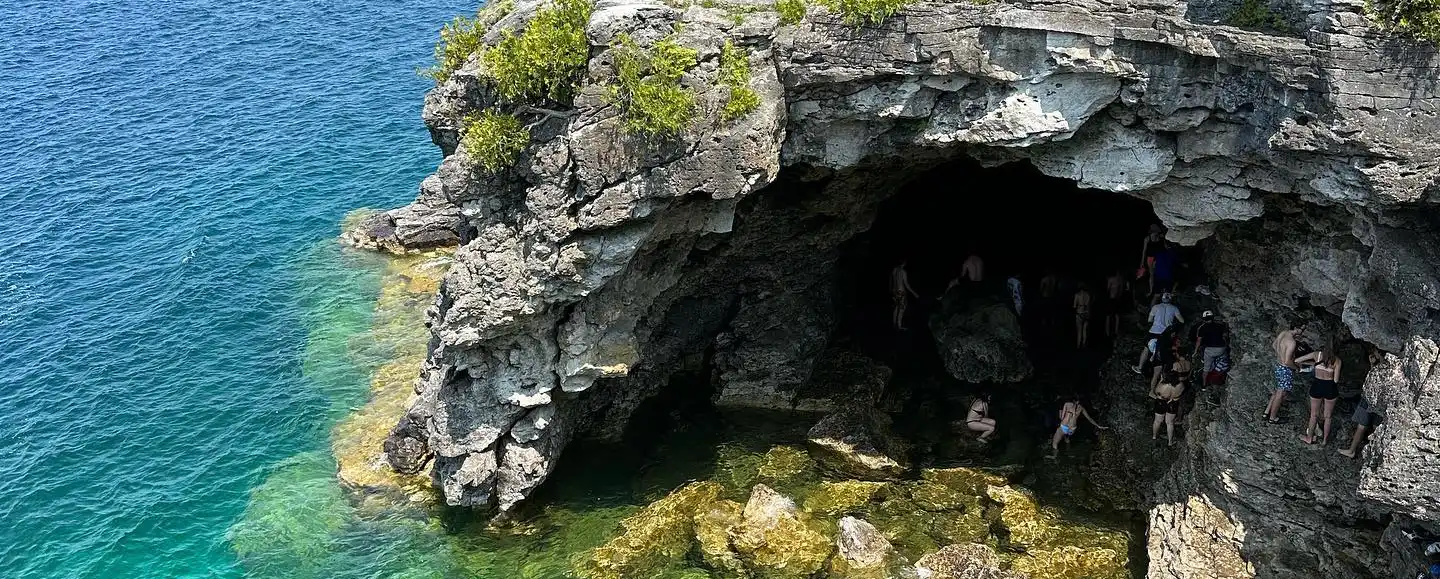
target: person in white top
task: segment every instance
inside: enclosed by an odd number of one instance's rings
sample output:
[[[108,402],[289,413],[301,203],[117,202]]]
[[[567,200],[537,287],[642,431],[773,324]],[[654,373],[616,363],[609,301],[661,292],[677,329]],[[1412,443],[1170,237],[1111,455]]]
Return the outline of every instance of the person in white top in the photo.
[[[1152,325],[1149,330],[1149,335],[1137,361],[1137,365],[1132,366],[1132,371],[1138,374],[1142,374],[1142,369],[1146,360],[1151,353],[1148,347],[1149,340],[1155,340],[1157,344],[1165,345],[1162,337],[1171,326],[1177,322],[1184,323],[1185,321],[1178,308],[1171,303],[1172,296],[1169,292],[1161,295],[1161,301],[1151,307],[1148,318]]]

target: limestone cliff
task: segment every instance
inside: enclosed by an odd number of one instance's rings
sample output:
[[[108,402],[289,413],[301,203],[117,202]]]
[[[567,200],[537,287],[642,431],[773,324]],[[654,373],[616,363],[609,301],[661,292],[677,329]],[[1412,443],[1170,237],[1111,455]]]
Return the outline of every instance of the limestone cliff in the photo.
[[[409,207],[396,209],[346,235],[357,244],[397,251],[435,245],[461,246],[429,315],[432,338],[416,400],[388,446],[433,456],[433,474],[450,504],[514,506],[544,480],[573,436],[614,436],[634,408],[682,369],[712,368],[719,405],[790,406],[804,396],[812,367],[836,324],[833,289],[839,245],[869,226],[879,204],[914,174],[963,157],[996,164],[1025,159],[1048,175],[1148,200],[1177,242],[1205,242],[1220,299],[1251,353],[1214,410],[1194,417],[1207,434],[1139,496],[1152,511],[1152,577],[1387,576],[1385,553],[1402,556],[1386,529],[1438,523],[1435,424],[1440,412],[1440,391],[1434,371],[1440,303],[1439,219],[1438,58],[1433,49],[1383,37],[1369,28],[1358,1],[1302,2],[1288,15],[1309,29],[1300,37],[1263,34],[1192,21],[1186,3],[1094,0],[916,3],[878,25],[849,26],[817,5],[798,23],[784,26],[768,4],[674,5],[601,0],[588,21],[589,69],[568,110],[505,106],[487,87],[483,62],[473,59],[427,95],[425,120],[446,158]],[[1392,418],[1367,449],[1362,468],[1284,448],[1251,417],[1264,405],[1265,340],[1279,314],[1303,304],[1334,314],[1333,329],[1393,352],[1367,379],[1365,390]],[[605,97],[614,72],[616,38],[624,32],[644,46],[670,36],[699,55],[680,83],[697,94],[698,114],[674,139],[641,139],[624,131],[622,112]],[[457,144],[464,114],[492,106],[509,107],[531,127],[531,141],[512,168],[493,174],[476,173]],[[726,88],[717,81],[720,53],[727,39],[747,51],[760,107],[734,120],[721,117]],[[522,1],[497,27],[521,27],[539,5]],[[409,455],[392,463],[421,464]]]

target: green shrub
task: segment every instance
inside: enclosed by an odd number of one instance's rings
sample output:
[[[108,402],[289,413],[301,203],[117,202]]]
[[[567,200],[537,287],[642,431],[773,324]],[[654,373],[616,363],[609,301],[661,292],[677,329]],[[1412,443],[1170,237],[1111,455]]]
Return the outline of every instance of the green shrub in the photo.
[[[1288,31],[1288,25],[1281,16],[1273,11],[1266,0],[1242,0],[1241,4],[1230,15],[1226,20],[1226,24],[1241,28],[1280,31]]]
[[[648,49],[640,48],[629,35],[622,34],[618,37],[613,56],[616,74],[615,81],[607,87],[606,100],[623,110],[626,132],[653,137],[668,137],[680,133],[696,114],[696,97],[694,91],[679,85],[683,74],[697,64],[697,51],[677,44],[672,38],[665,38]]]
[[[511,102],[530,102],[547,101],[568,105],[585,71],[589,53],[589,45],[585,32],[594,5],[588,0],[555,0],[554,4],[538,11],[519,35],[507,30],[498,44],[484,53],[484,64],[497,92],[504,99]]]
[[[479,114],[472,114],[465,117],[463,130],[460,141],[461,146],[468,154],[471,161],[486,172],[493,173],[503,168],[513,165],[520,152],[529,144],[530,132],[513,116],[487,110]]]
[[[878,25],[896,13],[909,4],[910,0],[818,0],[822,5],[840,16],[847,25],[858,27],[867,24]]]
[[[751,73],[748,54],[735,46],[728,38],[721,51],[719,74],[719,82],[728,88],[728,96],[721,112],[723,119],[727,121],[737,119],[755,110],[760,104],[759,94],[750,87]]]
[[[434,50],[435,63],[432,67],[419,71],[422,75],[435,80],[437,84],[445,82],[453,72],[465,64],[472,55],[483,48],[482,38],[490,27],[513,10],[513,0],[502,0],[488,4],[480,10],[474,18],[460,16],[442,27],[439,41]]]
[[[1440,0],[1366,0],[1366,10],[1371,19],[1382,29],[1389,32],[1429,41],[1435,43],[1440,43]]]
[[[775,9],[779,15],[780,23],[784,25],[793,25],[799,23],[804,17],[806,13],[806,6],[804,0],[776,0],[775,5]]]

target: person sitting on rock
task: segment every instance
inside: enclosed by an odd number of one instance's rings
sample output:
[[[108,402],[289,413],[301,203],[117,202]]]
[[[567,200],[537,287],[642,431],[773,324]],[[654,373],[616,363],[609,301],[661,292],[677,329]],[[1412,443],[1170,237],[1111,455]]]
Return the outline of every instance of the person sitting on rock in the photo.
[[[1107,337],[1117,336],[1119,332],[1122,299],[1128,284],[1124,277],[1124,272],[1119,269],[1106,280],[1107,298],[1104,303],[1105,333]]]
[[[1099,430],[1105,430],[1109,428],[1099,424],[1090,416],[1077,395],[1072,397],[1069,401],[1065,402],[1059,412],[1060,422],[1052,438],[1051,445],[1052,449],[1047,458],[1053,459],[1058,456],[1059,443],[1064,439],[1068,443],[1072,435],[1076,432],[1078,425],[1078,418],[1082,416]]]
[[[1174,372],[1166,372],[1163,378],[1152,390],[1150,395],[1154,402],[1154,421],[1152,427],[1152,440],[1158,439],[1159,430],[1162,422],[1166,425],[1168,445],[1173,446],[1174,442],[1173,438],[1174,422],[1180,408],[1180,400],[1185,388],[1184,382],[1180,375]]]
[[[991,399],[991,393],[982,393],[973,400],[967,413],[966,424],[967,429],[980,433],[977,440],[983,443],[988,443],[991,435],[996,431],[997,421],[989,415]]]
[[[1281,422],[1278,415],[1286,394],[1292,390],[1296,372],[1300,369],[1295,362],[1298,337],[1304,333],[1304,323],[1296,320],[1288,324],[1288,328],[1278,333],[1272,342],[1272,348],[1276,356],[1276,365],[1274,370],[1275,388],[1269,400],[1264,416],[1269,423],[1276,424]]]
[[[1152,325],[1149,331],[1149,339],[1157,340],[1157,347],[1169,347],[1161,341],[1171,326],[1177,322],[1181,323],[1185,321],[1178,308],[1171,303],[1172,297],[1169,293],[1161,294],[1160,302],[1151,307],[1148,319]],[[1143,375],[1142,369],[1151,352],[1147,343],[1142,349],[1136,365],[1131,368],[1134,373]]]
[[[1315,443],[1314,430],[1323,415],[1321,445],[1328,445],[1328,438],[1331,427],[1331,419],[1335,403],[1339,393],[1337,384],[1341,368],[1341,360],[1332,354],[1333,348],[1322,348],[1295,360],[1296,364],[1313,366],[1314,377],[1310,389],[1310,414],[1305,432],[1300,438],[1307,444]]]
[[[1092,310],[1091,306],[1092,298],[1085,283],[1081,281],[1072,301],[1072,306],[1075,312],[1076,344],[1077,349],[1084,348],[1086,344]]]
[[[915,292],[909,283],[906,269],[907,261],[903,260],[892,270],[890,285],[894,307],[892,321],[895,328],[902,331],[907,330],[903,325],[904,315],[907,305],[907,293],[917,298],[919,294]]]

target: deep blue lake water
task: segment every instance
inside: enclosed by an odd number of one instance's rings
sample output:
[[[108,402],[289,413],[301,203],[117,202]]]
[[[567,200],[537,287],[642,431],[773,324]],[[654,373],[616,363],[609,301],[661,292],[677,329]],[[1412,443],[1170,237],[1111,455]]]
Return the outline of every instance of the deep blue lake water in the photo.
[[[373,259],[344,253],[333,242],[344,214],[352,208],[397,206],[412,198],[418,182],[440,160],[418,116],[429,82],[413,72],[428,63],[439,24],[479,4],[462,0],[75,1],[9,0],[0,4],[0,311],[0,575],[7,577],[148,577],[339,574],[333,571],[269,569],[243,563],[231,541],[257,488],[285,473],[334,482],[326,438],[335,419],[366,399],[366,369],[324,352],[316,337],[340,340],[367,327],[378,281]],[[376,565],[344,566],[358,576],[388,575]]]

